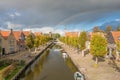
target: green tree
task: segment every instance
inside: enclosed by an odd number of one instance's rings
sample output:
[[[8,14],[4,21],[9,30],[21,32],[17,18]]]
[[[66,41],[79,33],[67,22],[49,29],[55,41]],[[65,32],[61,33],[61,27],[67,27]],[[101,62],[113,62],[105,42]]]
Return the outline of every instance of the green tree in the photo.
[[[107,26],[106,28],[106,32],[108,32],[112,31],[112,27],[111,26]]]
[[[34,40],[35,51],[36,53],[36,49],[40,46],[40,35],[36,36],[36,38]]]
[[[119,31],[120,31],[120,26],[118,26],[116,30]]]
[[[31,48],[35,47],[34,46],[34,36],[33,38],[32,34],[29,34],[26,39],[26,44],[28,47],[30,52]]]
[[[97,26],[93,28],[93,32],[100,32],[100,30],[98,26]]]
[[[59,40],[68,45],[72,46],[76,48],[78,44],[78,37],[71,37],[65,36],[67,37],[60,37]]]
[[[85,46],[87,39],[87,34],[84,30],[83,32],[81,32],[79,37],[78,42],[80,46],[80,50],[82,50],[82,54],[84,57],[84,49],[87,47]]]
[[[120,52],[120,41],[118,41],[116,42],[117,46],[117,50],[116,55],[116,60],[119,60]]]
[[[41,45],[45,44],[51,40],[53,39],[48,35],[40,35],[40,45]]]
[[[98,64],[98,57],[104,56],[107,52],[107,48],[106,50],[107,46],[107,42],[106,38],[99,34],[94,34],[91,40],[90,45],[90,52],[95,58],[96,56],[96,62],[94,63]]]
[[[54,38],[59,38],[60,36],[60,34],[58,33],[56,33],[54,34],[53,35]]]

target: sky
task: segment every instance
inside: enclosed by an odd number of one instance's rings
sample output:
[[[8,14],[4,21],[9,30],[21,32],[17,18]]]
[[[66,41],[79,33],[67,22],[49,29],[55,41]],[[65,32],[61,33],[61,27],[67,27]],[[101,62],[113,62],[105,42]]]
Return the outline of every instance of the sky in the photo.
[[[78,31],[89,30],[96,26],[100,26],[105,23],[112,21],[120,21],[120,0],[0,0],[0,29],[10,29],[12,28],[16,30],[28,30],[46,32],[57,32],[61,34],[63,34],[64,30],[73,31]]]

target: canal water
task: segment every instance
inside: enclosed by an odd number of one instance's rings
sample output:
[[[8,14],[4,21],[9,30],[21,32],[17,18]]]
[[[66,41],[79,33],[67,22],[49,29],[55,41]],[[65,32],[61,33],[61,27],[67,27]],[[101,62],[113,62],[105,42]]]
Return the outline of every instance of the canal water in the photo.
[[[48,50],[39,58],[34,65],[32,65],[31,69],[30,69],[26,72],[21,80],[74,80],[74,72],[78,71],[77,70],[73,63],[72,62],[70,58],[64,59],[62,57],[62,53],[61,53],[59,48],[57,47],[53,47],[52,49]]]

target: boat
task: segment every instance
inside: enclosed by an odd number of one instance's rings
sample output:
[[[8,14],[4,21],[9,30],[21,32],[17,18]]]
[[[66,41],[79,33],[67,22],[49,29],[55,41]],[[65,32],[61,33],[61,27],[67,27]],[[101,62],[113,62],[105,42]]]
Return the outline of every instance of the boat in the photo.
[[[63,52],[62,55],[64,59],[68,58],[68,56],[66,52]]]
[[[85,80],[84,76],[82,76],[84,75],[79,72],[75,72],[74,75],[74,79],[77,80]]]

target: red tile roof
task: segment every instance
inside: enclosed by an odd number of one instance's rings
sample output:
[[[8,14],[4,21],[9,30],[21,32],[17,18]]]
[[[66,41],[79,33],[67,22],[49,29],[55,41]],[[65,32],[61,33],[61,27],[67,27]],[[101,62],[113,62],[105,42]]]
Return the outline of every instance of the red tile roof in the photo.
[[[103,32],[89,32],[88,37],[90,41],[91,39],[93,36],[93,35],[97,34],[98,35],[102,35],[100,36],[105,37]]]
[[[65,32],[65,36],[72,37],[78,37],[79,33],[80,32]]]
[[[111,32],[113,37],[115,41],[115,42],[119,40],[120,36],[120,31],[113,31]]]
[[[8,38],[8,36],[9,36],[11,31],[4,31],[0,30],[0,32],[4,39],[5,37],[5,39]]]
[[[41,35],[43,34],[40,32],[34,32],[35,37],[36,36]]]
[[[15,37],[16,40],[19,40],[20,39],[21,31],[13,31],[13,33]]]
[[[27,36],[30,34],[30,31],[23,31],[24,35]]]

